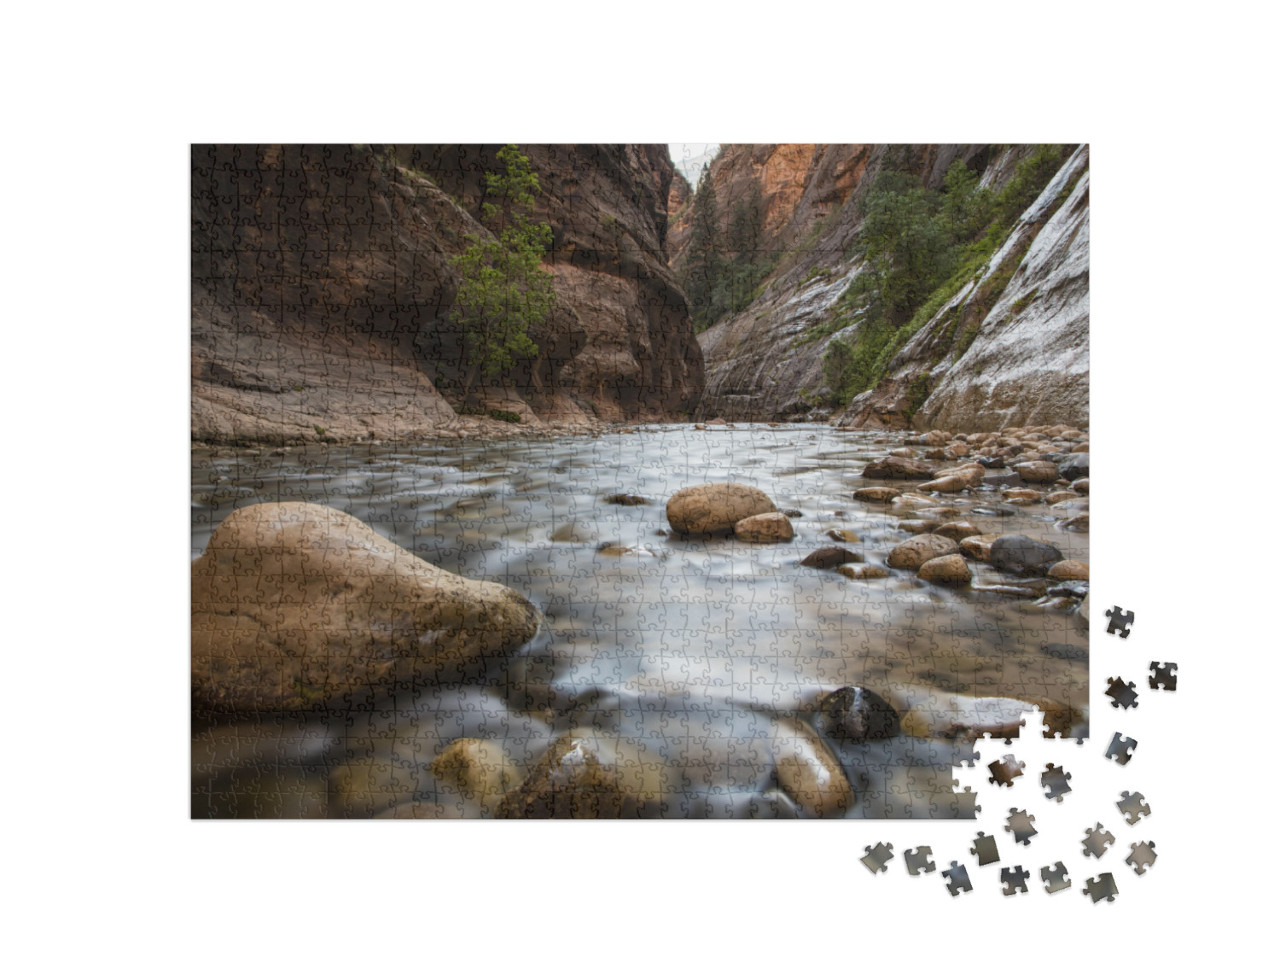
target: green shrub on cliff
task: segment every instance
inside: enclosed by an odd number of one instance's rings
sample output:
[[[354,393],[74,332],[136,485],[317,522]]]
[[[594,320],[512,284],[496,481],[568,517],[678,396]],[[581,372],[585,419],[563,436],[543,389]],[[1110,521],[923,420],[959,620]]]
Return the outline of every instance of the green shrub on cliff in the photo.
[[[465,398],[480,371],[492,379],[508,372],[520,358],[536,355],[538,348],[528,333],[531,327],[546,323],[554,304],[553,277],[541,262],[552,241],[551,226],[533,220],[534,196],[541,188],[527,158],[512,144],[498,151],[506,172],[485,175],[486,194],[481,209],[481,221],[493,233],[487,238],[467,234],[468,248],[451,262],[461,277],[452,318],[464,333]]]

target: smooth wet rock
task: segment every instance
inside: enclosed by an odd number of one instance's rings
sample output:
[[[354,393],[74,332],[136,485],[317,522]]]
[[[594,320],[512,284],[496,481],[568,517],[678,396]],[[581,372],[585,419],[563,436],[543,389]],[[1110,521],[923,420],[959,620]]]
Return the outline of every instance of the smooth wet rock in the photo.
[[[924,462],[908,459],[892,457],[887,457],[869,463],[862,472],[863,477],[877,479],[888,479],[927,480],[933,477],[934,469]]]
[[[853,497],[857,500],[871,502],[889,502],[903,493],[899,489],[888,487],[877,487],[873,486],[858,489],[853,492]]]
[[[967,477],[958,473],[938,478],[920,485],[917,490],[921,491],[943,493],[955,493],[971,486]]]
[[[1039,492],[1033,489],[1021,488],[1010,488],[1001,493],[1003,499],[1011,501],[1021,499],[1031,503],[1037,503],[1043,500],[1043,495]]]
[[[794,529],[786,514],[779,512],[769,512],[748,517],[737,522],[733,529],[735,537],[743,541],[759,543],[789,541],[794,537]]]
[[[1047,572],[1048,577],[1060,580],[1072,580],[1089,581],[1089,566],[1087,562],[1075,560],[1064,560],[1054,564]]]
[[[1000,536],[992,543],[989,562],[998,569],[1019,576],[1044,576],[1052,566],[1063,559],[1061,551],[1051,544],[1019,534]]]
[[[475,802],[486,816],[495,809],[506,794],[521,783],[521,773],[500,744],[491,740],[461,738],[453,741],[431,762],[430,771],[442,782],[457,790],[463,798]]]
[[[940,526],[935,530],[936,534],[961,542],[967,538],[982,534],[976,525],[966,521],[951,521]]]
[[[851,530],[834,528],[826,531],[825,535],[835,541],[852,543],[861,542],[860,536]]]
[[[624,506],[638,506],[651,504],[650,499],[637,495],[626,493],[615,493],[605,497],[605,503],[610,504]]]
[[[1089,512],[1083,512],[1061,523],[1061,527],[1065,530],[1082,533],[1088,533],[1089,529]]]
[[[836,738],[856,742],[878,741],[894,737],[900,733],[900,721],[898,712],[885,700],[875,692],[860,686],[847,686],[830,693],[821,700],[819,707],[825,729]]]
[[[898,525],[899,529],[914,535],[925,534],[933,531],[941,526],[942,522],[937,519],[911,519],[902,521]]]
[[[959,544],[961,553],[978,561],[989,562],[990,558],[991,546],[1000,535],[996,534],[982,534],[961,539]]]
[[[724,535],[732,532],[736,523],[748,517],[779,511],[773,502],[760,489],[737,483],[710,483],[681,489],[669,499],[666,508],[667,519],[673,529],[684,534],[711,535]]]
[[[889,577],[891,573],[881,566],[869,563],[852,563],[839,566],[836,571],[845,577],[856,580],[867,580],[885,578]]]
[[[891,504],[893,508],[903,511],[911,511],[939,506],[940,502],[922,495],[917,495],[913,493],[906,493],[894,498]]]
[[[334,702],[365,704],[439,671],[515,650],[535,635],[542,623],[537,609],[518,593],[495,583],[467,579],[439,569],[389,541],[350,515],[318,504],[289,502],[252,505],[231,513],[213,533],[205,553],[192,564],[192,696],[194,705],[227,710],[285,710],[315,708]]]
[[[1035,461],[1023,462],[1013,466],[1015,470],[1024,482],[1045,484],[1054,482],[1059,476],[1058,467],[1053,462],[1045,460],[1037,460]]]
[[[498,818],[630,818],[669,815],[674,787],[672,776],[661,760],[636,742],[588,729],[575,729],[557,739],[535,765],[523,783],[504,797],[496,811]]]
[[[920,566],[917,573],[919,577],[929,582],[945,584],[966,584],[971,581],[972,575],[963,557],[959,554],[950,554],[931,559]]]
[[[862,555],[838,546],[828,546],[816,550],[804,558],[800,564],[809,567],[823,569],[834,569],[845,563],[865,561]]]
[[[1089,494],[1089,488],[1090,482],[1088,476],[1073,480],[1070,486],[1072,490],[1085,495]]]
[[[926,562],[936,557],[952,554],[958,551],[959,545],[955,540],[934,534],[922,534],[907,540],[894,547],[888,558],[888,567],[917,570]]]
[[[1054,732],[1068,733],[1077,716],[1070,707],[1039,697],[1020,699],[996,697],[975,697],[946,693],[935,693],[929,701],[916,703],[902,717],[902,732],[921,739],[937,738],[948,739],[975,738],[987,733],[999,738],[1038,736],[1037,732],[1024,732],[1023,715],[1039,708],[1044,714],[1045,726]]]
[[[644,546],[638,545],[627,545],[619,543],[605,542],[598,546],[597,553],[608,557],[615,557],[620,558],[624,557],[647,558],[657,557],[655,552]]]
[[[1086,452],[1072,454],[1058,463],[1058,470],[1062,477],[1072,481],[1089,475],[1089,454]]]
[[[1060,491],[1051,493],[1044,498],[1045,502],[1050,505],[1058,504],[1062,502],[1080,499],[1082,497],[1078,492],[1067,490],[1069,491]]]
[[[797,806],[804,816],[817,818],[841,816],[855,802],[853,790],[839,762],[817,734],[804,723],[795,722],[790,724],[780,723],[772,740],[771,748],[779,784]]]

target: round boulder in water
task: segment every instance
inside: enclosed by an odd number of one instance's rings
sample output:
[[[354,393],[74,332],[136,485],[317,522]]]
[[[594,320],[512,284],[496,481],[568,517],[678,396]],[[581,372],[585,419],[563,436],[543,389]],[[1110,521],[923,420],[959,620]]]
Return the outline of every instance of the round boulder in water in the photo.
[[[1052,566],[1064,559],[1061,551],[1051,544],[1019,534],[1001,536],[992,543],[989,562],[997,569],[1019,576],[1044,576]]]
[[[900,719],[896,710],[878,694],[861,686],[845,686],[825,696],[820,703],[820,710],[827,730],[836,737],[855,742],[862,742],[887,739],[900,734]]]
[[[860,562],[864,560],[862,555],[836,545],[820,548],[809,554],[800,564],[809,567],[824,569],[836,568],[843,564],[851,562]]]
[[[732,533],[736,523],[752,516],[777,512],[777,508],[765,493],[754,487],[736,483],[711,483],[686,488],[675,493],[667,503],[666,512],[669,523],[675,531],[685,534],[710,535],[723,535]]]

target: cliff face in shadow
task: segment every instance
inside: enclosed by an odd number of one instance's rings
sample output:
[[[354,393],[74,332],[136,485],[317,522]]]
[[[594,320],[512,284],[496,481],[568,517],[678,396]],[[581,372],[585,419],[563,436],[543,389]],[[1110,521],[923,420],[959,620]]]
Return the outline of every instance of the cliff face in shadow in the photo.
[[[459,330],[450,317],[459,281],[450,261],[486,229],[477,222],[486,172],[499,172],[498,146],[414,145],[393,147],[261,146],[194,147],[192,153],[192,437],[212,441],[346,440],[409,437],[439,430],[457,417],[448,400],[465,380]],[[674,172],[663,146],[546,146],[525,148],[541,183],[537,214],[552,225],[554,240],[546,265],[554,273],[557,307],[546,324],[529,333],[540,350],[497,383],[477,382],[486,405],[518,413],[526,422],[575,423],[594,419],[675,420],[695,407],[703,383],[701,355],[690,327],[686,302],[666,262],[666,205]]]

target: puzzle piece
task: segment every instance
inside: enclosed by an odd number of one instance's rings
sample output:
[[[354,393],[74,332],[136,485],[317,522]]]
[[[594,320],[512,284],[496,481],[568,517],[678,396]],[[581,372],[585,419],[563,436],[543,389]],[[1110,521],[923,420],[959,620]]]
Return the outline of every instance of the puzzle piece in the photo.
[[[1131,854],[1126,858],[1125,862],[1132,867],[1137,875],[1143,875],[1146,871],[1156,860],[1155,846],[1154,842],[1148,842],[1131,843]]]
[[[1113,707],[1127,709],[1131,707],[1136,707],[1138,698],[1134,685],[1118,677],[1108,677],[1109,686],[1104,693],[1111,698]]]
[[[1114,897],[1119,893],[1113,877],[1111,873],[1102,873],[1097,877],[1088,879],[1085,886],[1085,895],[1091,898],[1095,904],[1104,899],[1110,902],[1114,901]]]
[[[1151,806],[1146,803],[1142,794],[1125,791],[1121,793],[1121,798],[1117,803],[1117,807],[1126,817],[1127,822],[1131,825],[1136,824],[1144,815],[1151,816]]]
[[[973,890],[965,866],[951,860],[950,869],[942,871],[942,876],[948,880],[946,886],[952,897],[957,896],[961,891],[968,892]]]
[[[935,863],[931,860],[932,850],[930,846],[923,846],[916,849],[908,849],[903,854],[908,874],[914,876],[924,873],[933,873],[936,868]]]
[[[1106,631],[1110,634],[1117,634],[1122,638],[1128,638],[1130,631],[1130,627],[1134,621],[1134,613],[1115,606],[1108,610],[1105,614],[1109,621]]]
[[[1176,691],[1178,663],[1163,663],[1151,662],[1149,666],[1151,673],[1149,680],[1149,688],[1154,689],[1162,688],[1169,691]]]
[[[1037,830],[1033,826],[1035,819],[1034,815],[1030,815],[1024,810],[1010,808],[1006,823],[1006,830],[1014,835],[1015,843],[1020,843],[1024,845],[1029,845],[1031,837],[1037,834]]]
[[[1117,731],[1113,736],[1105,755],[1108,758],[1112,759],[1120,765],[1127,765],[1138,744],[1136,740],[1124,736]]]
[[[861,862],[874,874],[878,872],[887,872],[887,863],[894,857],[892,844],[878,843],[873,847],[864,845],[865,856],[861,858]]]
[[[1107,850],[1115,841],[1114,835],[1104,829],[1101,823],[1097,823],[1093,830],[1085,829],[1086,834],[1082,842],[1084,847],[1083,851],[1085,856],[1093,856],[1100,859]]]
[[[970,853],[978,858],[979,866],[999,861],[999,856],[996,839],[980,831],[974,841]]]
[[[1019,761],[1011,754],[1007,754],[1002,759],[992,763],[988,767],[992,774],[988,781],[993,784],[997,784],[1009,787],[1013,785],[1013,781],[1023,774],[1023,763]]]
[[[1062,767],[1049,763],[1041,777],[1042,787],[1046,789],[1045,797],[1054,799],[1058,802],[1062,802],[1065,794],[1072,791],[1068,781],[1071,777],[1071,773],[1064,773]]]
[[[1067,870],[1062,861],[1057,861],[1052,869],[1047,866],[1040,868],[1040,874],[1042,881],[1045,885],[1045,892],[1052,894],[1070,888],[1071,882],[1067,875]]]
[[[1003,885],[1003,892],[1005,896],[1011,896],[1018,892],[1027,893],[1028,889],[1026,881],[1030,876],[1030,872],[1025,870],[1019,865],[1015,865],[1012,869],[1005,867],[1001,869],[1001,881]]]

